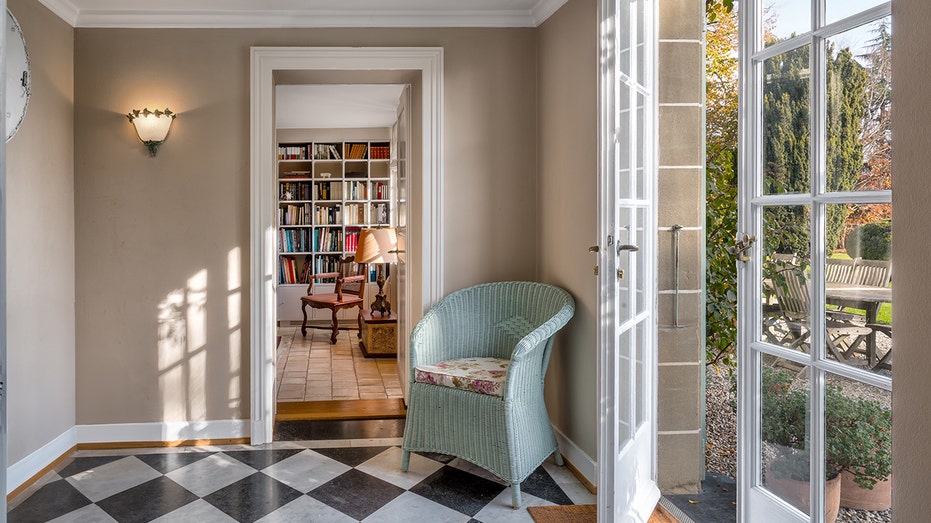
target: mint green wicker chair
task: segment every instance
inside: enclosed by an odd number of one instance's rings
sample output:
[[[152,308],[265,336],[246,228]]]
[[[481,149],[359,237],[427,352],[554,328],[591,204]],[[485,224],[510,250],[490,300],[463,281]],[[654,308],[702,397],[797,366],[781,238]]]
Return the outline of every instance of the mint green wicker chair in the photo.
[[[401,470],[408,471],[411,451],[435,452],[458,457],[488,470],[511,485],[513,508],[520,507],[520,483],[552,453],[558,466],[563,464],[544,401],[543,384],[555,334],[574,314],[575,302],[567,292],[557,287],[533,282],[499,282],[478,285],[457,291],[443,298],[425,314],[412,332],[410,347],[410,388],[408,411],[404,436]]]

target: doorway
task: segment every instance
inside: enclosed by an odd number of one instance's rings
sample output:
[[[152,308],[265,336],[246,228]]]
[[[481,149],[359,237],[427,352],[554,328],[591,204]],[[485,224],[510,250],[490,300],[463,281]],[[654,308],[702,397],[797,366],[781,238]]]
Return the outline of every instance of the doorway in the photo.
[[[406,298],[401,315],[414,324],[426,309],[442,295],[442,254],[438,247],[442,244],[442,147],[442,48],[260,48],[252,48],[251,272],[251,389],[252,395],[251,444],[271,442],[275,410],[275,355],[277,315],[275,296],[277,269],[276,211],[274,207],[276,189],[275,156],[274,85],[281,83],[320,83],[320,75],[326,75],[331,83],[411,83],[413,90],[412,114],[414,143],[411,165],[409,206],[411,210],[410,228],[405,247],[410,276],[404,284],[407,290],[398,289]],[[407,335],[402,329],[399,336],[399,366],[402,370],[401,383],[405,381]]]

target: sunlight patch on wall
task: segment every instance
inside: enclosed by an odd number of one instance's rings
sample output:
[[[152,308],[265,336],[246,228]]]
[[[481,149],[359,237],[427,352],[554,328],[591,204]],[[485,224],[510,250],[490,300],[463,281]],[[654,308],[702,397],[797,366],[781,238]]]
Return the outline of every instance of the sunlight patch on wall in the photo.
[[[242,313],[241,296],[241,250],[238,246],[229,251],[228,255],[227,296],[227,307],[229,338],[229,387],[228,391],[229,405],[231,409],[238,409],[241,404],[241,361],[242,353],[241,330],[240,326]]]
[[[206,416],[207,273],[204,268],[188,279],[186,288],[172,290],[158,306],[158,350],[157,359],[162,407],[162,421],[173,421],[204,420]]]

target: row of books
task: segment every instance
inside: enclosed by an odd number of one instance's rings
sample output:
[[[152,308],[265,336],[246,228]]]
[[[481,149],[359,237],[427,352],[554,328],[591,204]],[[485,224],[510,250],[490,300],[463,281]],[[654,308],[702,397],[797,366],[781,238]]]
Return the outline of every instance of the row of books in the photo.
[[[305,284],[309,283],[311,261],[309,257],[305,259],[300,270],[297,269],[297,261],[292,257],[284,256],[279,258],[279,283],[286,284]]]
[[[278,160],[304,160],[308,159],[307,154],[307,148],[304,146],[278,146]]]
[[[373,193],[374,199],[389,199],[389,184],[386,182],[373,182]]]
[[[353,200],[363,200],[368,199],[368,184],[365,182],[360,182],[355,181],[351,182],[348,182],[348,191],[347,198]]]
[[[370,149],[370,159],[390,159],[390,147],[386,146],[378,145],[380,146],[373,145]]]
[[[337,204],[338,205],[325,205],[317,207],[315,213],[315,224],[334,225],[342,224],[342,210],[341,205]]]
[[[311,203],[303,204],[291,204],[279,206],[278,213],[279,214],[278,221],[279,225],[312,225]]]
[[[279,252],[293,253],[298,252],[309,252],[312,244],[310,232],[311,233],[312,229],[303,228],[301,229],[279,229]]]
[[[279,182],[279,200],[285,201],[302,200],[311,200],[312,191],[310,182]]]
[[[345,151],[345,155],[346,159],[365,159],[368,146],[362,143],[347,143],[344,147]]]
[[[338,160],[341,159],[338,148],[333,144],[327,144],[313,143],[313,159],[334,159]]]
[[[365,215],[365,209],[364,205],[358,204],[345,204],[345,217],[347,225],[359,225],[366,224]]]
[[[313,235],[313,250],[317,252],[343,252],[343,238],[341,229],[327,228],[319,228],[314,230]]]
[[[342,182],[316,182],[316,199],[321,200],[338,200],[342,199]]]

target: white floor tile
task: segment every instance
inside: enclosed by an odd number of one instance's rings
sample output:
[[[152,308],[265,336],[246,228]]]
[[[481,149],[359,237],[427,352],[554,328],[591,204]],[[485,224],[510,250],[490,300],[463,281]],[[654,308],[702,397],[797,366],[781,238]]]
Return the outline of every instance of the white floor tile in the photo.
[[[425,522],[436,523],[467,523],[471,518],[454,510],[413,493],[405,492],[363,520],[364,522],[393,523]]]
[[[306,450],[287,458],[263,470],[265,474],[282,482],[301,492],[306,493],[350,470],[349,466],[310,450]]]
[[[206,501],[199,499],[186,505],[152,521],[152,523],[167,523],[186,522],[209,523],[236,523],[236,520],[232,518]]]
[[[400,470],[402,450],[397,447],[391,447],[378,455],[357,466],[356,468],[373,476],[405,489],[409,489],[442,467],[441,463],[412,453],[408,473]]]
[[[97,505],[89,505],[49,521],[49,523],[116,523],[116,521]]]
[[[301,523],[312,522],[341,523],[355,523],[355,520],[315,499],[306,496],[302,496],[260,519],[255,523]]]
[[[160,473],[133,456],[129,456],[74,475],[66,479],[68,482],[93,502],[97,502],[117,493],[159,477]]]
[[[521,494],[521,506],[515,510],[512,506],[512,497],[510,487],[503,491],[498,496],[475,515],[475,519],[485,523],[534,523],[533,519],[527,510],[527,506],[550,506],[555,504],[523,492]]]
[[[196,495],[202,497],[242,479],[256,472],[256,470],[231,457],[221,454],[214,455],[168,473],[166,476]]]

